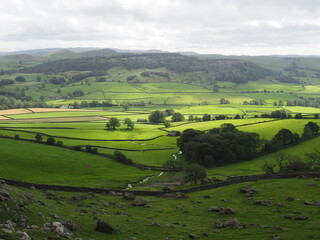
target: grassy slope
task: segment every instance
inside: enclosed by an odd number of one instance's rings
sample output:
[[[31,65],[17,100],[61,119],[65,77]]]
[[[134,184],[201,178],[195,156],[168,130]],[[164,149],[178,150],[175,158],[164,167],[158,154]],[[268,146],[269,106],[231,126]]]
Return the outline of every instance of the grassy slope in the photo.
[[[83,186],[92,186],[110,188],[124,187],[130,182],[134,182],[139,180],[143,177],[156,173],[152,171],[143,171],[117,162],[113,160],[86,153],[79,152],[46,145],[41,145],[34,143],[25,142],[16,140],[0,139],[0,143],[1,147],[0,152],[1,157],[0,170],[1,177],[39,183],[66,185]]]
[[[58,220],[50,217],[50,213],[55,213],[61,216],[60,221],[68,219],[77,226],[76,235],[84,239],[111,239],[120,240],[135,236],[139,239],[149,240],[158,239],[188,239],[190,232],[199,235],[198,239],[228,239],[265,240],[269,239],[274,235],[278,235],[282,239],[299,240],[311,235],[316,239],[320,238],[318,224],[320,211],[319,207],[305,205],[302,201],[307,200],[313,202],[319,200],[318,192],[320,184],[310,179],[283,179],[281,180],[263,180],[255,182],[237,184],[221,188],[189,194],[190,199],[166,199],[154,197],[145,197],[151,207],[147,208],[130,206],[131,202],[120,197],[97,195],[91,199],[74,203],[69,200],[71,196],[84,194],[56,192],[62,205],[52,200],[46,199],[45,193],[41,191],[9,187],[10,193],[20,200],[21,193],[31,193],[35,199],[43,201],[47,206],[41,206],[35,203],[29,203],[25,210],[29,220],[29,225],[34,224],[42,227],[43,223]],[[247,226],[244,230],[221,229],[219,233],[214,233],[213,223],[218,219],[229,219],[236,218]],[[270,207],[253,205],[253,200],[249,200],[238,190],[243,186],[247,185],[255,188],[259,191],[254,195],[254,199],[264,200],[269,199]],[[102,219],[116,227],[117,231],[116,235],[107,235],[94,231],[96,222],[95,217]],[[210,206],[230,207],[236,211],[236,215],[221,215],[207,210]],[[294,211],[300,211],[309,218],[306,222],[283,218],[285,214],[290,214]],[[49,234],[39,230],[28,231],[29,235],[35,239],[42,239]],[[0,217],[0,222],[15,216],[5,211]],[[38,218],[38,211],[48,219]],[[204,199],[203,195],[211,195],[212,199]],[[291,202],[287,200],[288,195],[296,200]],[[116,202],[116,205],[104,205],[111,201]],[[129,214],[129,216],[119,215],[119,212]],[[276,203],[282,203],[284,207],[278,207]],[[221,199],[228,199],[229,202],[222,202]],[[275,229],[278,225],[282,230]],[[156,226],[152,224],[157,223],[161,226]],[[102,213],[103,208],[107,213]],[[202,235],[208,233],[208,237]],[[275,212],[276,208],[280,212]],[[296,216],[300,214],[292,214]],[[260,226],[268,226],[263,228]]]

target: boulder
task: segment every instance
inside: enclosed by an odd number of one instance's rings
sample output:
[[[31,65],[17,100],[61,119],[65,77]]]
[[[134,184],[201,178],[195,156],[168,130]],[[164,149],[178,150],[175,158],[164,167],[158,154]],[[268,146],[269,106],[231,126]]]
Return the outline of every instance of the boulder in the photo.
[[[98,220],[96,226],[96,231],[108,234],[114,234],[116,233],[116,229],[108,223],[102,220]]]
[[[214,228],[223,228],[224,227],[223,222],[219,219],[217,219],[213,225]]]
[[[11,199],[11,197],[9,193],[3,188],[0,188],[0,201],[7,201]]]
[[[295,220],[307,220],[308,218],[309,217],[302,215],[298,215],[300,216],[295,217]]]
[[[58,222],[55,222],[51,223],[45,223],[44,226],[43,230],[47,232],[51,232],[55,233],[60,236],[66,238],[72,238],[73,236],[73,235],[62,223]]]
[[[123,198],[126,199],[131,200],[135,199],[135,195],[134,194],[129,192],[125,192],[123,195]]]
[[[223,207],[215,206],[210,206],[208,210],[210,212],[219,212],[223,209],[225,209]]]
[[[243,226],[245,225],[241,225],[237,218],[233,218],[235,219],[226,220],[228,221],[223,222],[223,226],[227,228],[235,229],[239,229],[244,228]]]
[[[257,192],[258,191],[254,188],[247,186],[243,187],[240,189],[241,194],[242,193],[249,194],[253,194]]]
[[[229,208],[224,208],[219,212],[222,216],[222,214],[226,214],[230,215],[231,214],[235,214],[235,211],[233,209]]]
[[[148,203],[147,202],[144,198],[140,197],[136,197],[133,202],[132,205],[133,206],[144,206]]]
[[[189,234],[189,238],[191,239],[195,239],[199,237],[195,234]]]

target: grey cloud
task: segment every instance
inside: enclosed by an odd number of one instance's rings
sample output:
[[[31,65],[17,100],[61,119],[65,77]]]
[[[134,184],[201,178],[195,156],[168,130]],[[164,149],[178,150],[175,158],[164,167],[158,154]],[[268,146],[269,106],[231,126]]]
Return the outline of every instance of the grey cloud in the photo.
[[[309,53],[312,45],[314,53],[320,34],[320,2],[316,0],[270,0],[266,1],[248,0],[110,0],[45,0],[0,0],[0,41],[1,51],[14,50],[24,48],[50,47],[87,46],[127,48],[143,49],[150,48],[160,48],[171,51],[182,50],[217,53],[229,53],[232,49],[237,54]]]

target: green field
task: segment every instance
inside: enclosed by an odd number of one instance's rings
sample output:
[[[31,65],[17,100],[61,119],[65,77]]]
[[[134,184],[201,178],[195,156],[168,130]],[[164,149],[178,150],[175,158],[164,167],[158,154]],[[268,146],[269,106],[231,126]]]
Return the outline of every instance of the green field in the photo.
[[[40,145],[36,143],[32,143],[15,140],[4,139],[0,139],[2,157],[0,171],[1,177],[18,180],[39,183],[78,186],[87,186],[109,188],[115,188],[124,187],[129,183],[138,181],[147,176],[155,174],[155,171],[142,171],[136,168],[124,165],[113,160],[89,154],[46,145]],[[12,151],[12,146],[15,146],[15,151]]]

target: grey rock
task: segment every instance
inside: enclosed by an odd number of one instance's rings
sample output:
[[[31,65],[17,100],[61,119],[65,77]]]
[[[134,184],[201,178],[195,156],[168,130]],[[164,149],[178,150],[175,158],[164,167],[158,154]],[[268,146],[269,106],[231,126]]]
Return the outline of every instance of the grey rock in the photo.
[[[136,197],[133,202],[132,205],[135,206],[144,206],[148,203],[147,202],[144,198],[140,197]]]
[[[116,233],[116,229],[108,223],[102,220],[98,220],[96,226],[96,231],[108,234],[114,234]]]
[[[73,236],[73,235],[62,223],[58,222],[55,222],[51,223],[45,223],[44,226],[43,230],[47,232],[51,232],[55,233],[60,236],[66,238],[72,238]]]

